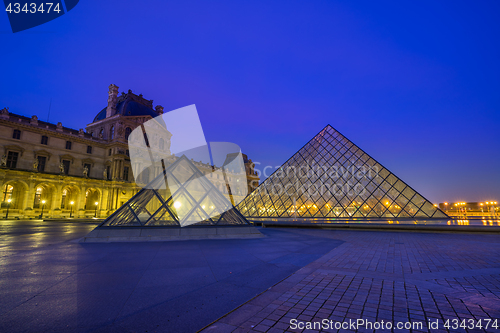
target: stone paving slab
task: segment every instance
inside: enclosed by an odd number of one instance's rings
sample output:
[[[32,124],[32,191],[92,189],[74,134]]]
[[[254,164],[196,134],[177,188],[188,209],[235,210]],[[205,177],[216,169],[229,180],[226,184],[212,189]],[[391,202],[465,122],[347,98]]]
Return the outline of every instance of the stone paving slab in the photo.
[[[205,328],[202,332],[345,332],[354,331],[371,332],[379,330],[348,327],[344,329],[295,329],[290,325],[292,318],[302,322],[320,322],[325,319],[335,322],[346,322],[361,319],[373,322],[388,321],[395,324],[399,322],[422,322],[422,328],[412,329],[411,332],[485,332],[500,332],[500,269],[500,236],[493,234],[428,233],[401,232],[325,230],[323,236],[345,242],[245,304]],[[483,328],[465,329],[458,327],[442,327],[446,320],[474,320],[475,325],[482,319]],[[498,320],[499,329],[483,327],[486,320]],[[428,321],[441,323],[438,329],[428,328]],[[306,235],[313,230],[296,230]]]
[[[285,230],[266,229],[264,238],[130,243],[79,243],[75,241],[87,234],[92,226],[87,224],[38,221],[10,222],[0,226],[0,238],[5,242],[0,259],[0,332],[195,332],[288,276],[295,271],[319,258],[343,242],[324,237],[319,229],[316,234],[303,235]]]

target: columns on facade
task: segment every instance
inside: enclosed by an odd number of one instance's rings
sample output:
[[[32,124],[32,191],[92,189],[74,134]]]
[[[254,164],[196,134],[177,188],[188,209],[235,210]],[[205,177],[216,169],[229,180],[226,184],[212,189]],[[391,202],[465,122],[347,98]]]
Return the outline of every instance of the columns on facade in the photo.
[[[112,179],[116,180],[120,179],[123,179],[123,174],[124,160],[122,159],[114,159],[112,165]]]
[[[85,209],[86,193],[87,189],[84,185],[81,189],[79,196],[79,198],[77,202],[78,204],[76,208],[77,212],[78,212]]]
[[[50,208],[52,210],[58,209],[59,210],[61,209],[62,195],[62,184],[56,184],[55,186],[55,190],[53,187],[53,190]]]
[[[32,210],[35,197],[35,190],[34,183],[33,181],[29,181],[28,184],[28,189],[25,196],[24,197],[22,206],[24,209],[25,210]]]
[[[101,202],[101,210],[109,210],[108,201],[109,203],[109,193],[108,189],[103,187],[101,190],[101,197],[102,195]]]

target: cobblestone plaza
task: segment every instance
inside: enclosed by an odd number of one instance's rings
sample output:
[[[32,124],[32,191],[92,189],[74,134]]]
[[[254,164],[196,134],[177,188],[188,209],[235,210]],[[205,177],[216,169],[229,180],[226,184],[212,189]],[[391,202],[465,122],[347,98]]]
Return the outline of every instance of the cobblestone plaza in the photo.
[[[291,326],[292,321],[303,323],[329,320],[335,323],[363,320],[371,321],[423,323],[422,328],[411,331],[482,331],[497,332],[493,325],[500,316],[500,240],[497,233],[414,232],[275,228],[260,228],[265,238],[234,240],[203,240],[138,243],[83,244],[76,241],[95,227],[95,223],[34,221],[4,221],[1,226],[1,283],[0,332],[194,332],[265,332],[302,331]],[[483,329],[443,329],[446,320],[465,320],[482,321]],[[440,321],[440,330],[428,330],[427,323]],[[484,327],[488,320],[492,320],[488,329]]]

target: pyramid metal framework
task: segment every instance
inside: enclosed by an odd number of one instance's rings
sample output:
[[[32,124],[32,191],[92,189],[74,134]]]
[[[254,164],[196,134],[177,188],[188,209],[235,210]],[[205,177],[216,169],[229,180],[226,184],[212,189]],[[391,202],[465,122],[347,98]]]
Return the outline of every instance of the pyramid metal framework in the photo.
[[[255,191],[251,193],[237,206],[241,213],[248,218],[322,218],[326,219],[345,218],[447,218],[448,216],[332,127],[328,125],[262,183]]]
[[[244,217],[212,183],[204,177],[203,173],[184,155],[174,162],[145,187],[99,225],[99,227],[111,227],[116,226],[120,227],[137,226],[141,227],[160,226],[166,226],[177,227],[181,226],[183,221],[191,221],[191,225],[229,225],[233,226],[250,224]],[[165,186],[167,179],[176,191],[170,194],[169,186]],[[175,202],[183,203],[176,208]]]

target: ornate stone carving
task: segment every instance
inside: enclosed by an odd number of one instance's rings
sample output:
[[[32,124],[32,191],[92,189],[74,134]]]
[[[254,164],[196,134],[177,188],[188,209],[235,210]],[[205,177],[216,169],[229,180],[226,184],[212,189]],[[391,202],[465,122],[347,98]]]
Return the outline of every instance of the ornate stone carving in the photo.
[[[0,110],[0,118],[3,119],[9,119],[9,110],[8,112],[9,108],[7,107],[6,107]]]
[[[160,106],[162,105],[157,105],[155,108],[155,110],[158,115],[162,115],[164,112],[164,107]]]
[[[116,106],[117,102],[118,90],[119,87],[113,84],[112,83],[109,87],[108,94],[108,104],[106,110],[106,118],[110,117],[116,113]]]

